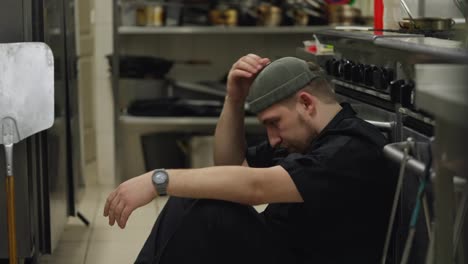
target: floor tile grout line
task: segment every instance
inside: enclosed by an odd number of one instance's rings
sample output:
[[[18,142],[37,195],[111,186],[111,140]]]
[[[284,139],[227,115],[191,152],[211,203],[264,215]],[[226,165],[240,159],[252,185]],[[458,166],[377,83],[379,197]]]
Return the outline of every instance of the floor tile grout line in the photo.
[[[96,204],[90,225],[90,233],[86,242],[86,247],[83,262],[83,264],[93,264],[91,263],[87,263],[91,260],[89,259],[88,259],[91,247],[91,244],[96,241],[94,241],[94,232],[100,227],[96,225],[98,219],[97,218],[97,217],[101,217],[100,213],[102,202],[107,198],[102,195],[102,191],[106,190],[107,186],[98,185],[98,192],[99,194],[96,200]],[[159,203],[156,203],[156,212],[157,216],[160,213],[161,209]]]
[[[83,264],[86,264],[88,256],[88,254],[91,242],[92,242],[93,234],[95,227],[96,219],[98,214],[99,208],[100,210],[99,206],[101,203],[102,197],[101,193],[103,186],[99,185],[97,186],[99,186],[98,189],[99,189],[98,193],[98,198],[96,202],[96,206],[94,212],[93,219],[90,226],[90,235],[89,235],[87,243],[84,257],[83,262]]]

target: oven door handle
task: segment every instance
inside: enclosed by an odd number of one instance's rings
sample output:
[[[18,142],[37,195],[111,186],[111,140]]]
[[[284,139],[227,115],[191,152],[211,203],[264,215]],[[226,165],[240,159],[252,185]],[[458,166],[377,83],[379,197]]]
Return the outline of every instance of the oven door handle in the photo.
[[[396,143],[391,143],[386,145],[383,150],[384,156],[396,164],[400,164],[403,159],[405,158],[404,151],[405,144],[408,142],[398,142]],[[426,165],[422,162],[418,160],[411,156],[408,156],[408,159],[406,165],[407,170],[414,173],[419,177],[423,177],[425,171]],[[453,182],[456,192],[462,192],[467,185],[468,180],[454,174],[453,178]],[[436,177],[434,170],[431,173],[431,181]]]
[[[394,228],[394,222],[396,215],[398,205],[400,201],[404,177],[406,173],[406,169],[410,170],[418,175],[418,177],[423,179],[420,184],[417,196],[419,197],[413,210],[410,225],[410,229],[406,241],[402,257],[402,263],[406,263],[407,258],[411,249],[412,242],[414,238],[415,223],[416,223],[420,208],[420,201],[423,200],[424,213],[428,235],[432,233],[430,226],[431,221],[427,204],[427,199],[424,193],[424,188],[426,184],[426,165],[410,156],[410,150],[414,148],[414,143],[412,139],[408,138],[407,142],[399,142],[386,145],[383,150],[384,156],[393,162],[401,164],[400,166],[391,212],[386,235],[384,249],[381,261],[382,264],[386,263],[387,256],[391,238]]]
[[[394,143],[388,144],[384,147],[383,152],[386,157],[391,161],[395,163],[400,164],[403,159],[405,158],[404,150],[405,146],[409,143],[405,142],[396,142],[398,143]],[[414,173],[419,177],[423,177],[424,175],[425,169],[426,167],[424,163],[416,159],[411,156],[408,156],[408,158],[406,166],[408,170]]]
[[[393,121],[389,122],[378,121],[370,120],[364,120],[367,122],[373,125],[379,129],[380,131],[385,132],[393,132],[393,130],[396,124],[397,123]]]

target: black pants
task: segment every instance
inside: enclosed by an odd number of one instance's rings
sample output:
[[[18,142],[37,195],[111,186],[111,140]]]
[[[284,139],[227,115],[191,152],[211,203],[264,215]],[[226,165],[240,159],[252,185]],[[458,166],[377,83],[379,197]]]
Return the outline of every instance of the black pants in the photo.
[[[149,236],[137,258],[135,264],[155,264],[202,263],[206,264],[213,263],[256,263],[279,263],[281,259],[281,250],[277,250],[270,233],[266,227],[260,214],[257,213],[253,207],[228,202],[211,200],[197,200],[171,197],[158,218]]]

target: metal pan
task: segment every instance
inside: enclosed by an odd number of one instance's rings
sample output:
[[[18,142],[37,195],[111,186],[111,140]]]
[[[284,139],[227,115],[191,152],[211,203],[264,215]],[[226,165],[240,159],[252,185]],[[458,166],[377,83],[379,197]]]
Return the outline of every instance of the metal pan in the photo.
[[[420,18],[405,18],[399,22],[400,28],[408,30],[421,30],[440,31],[451,30],[455,23],[454,19],[449,18],[427,17]]]

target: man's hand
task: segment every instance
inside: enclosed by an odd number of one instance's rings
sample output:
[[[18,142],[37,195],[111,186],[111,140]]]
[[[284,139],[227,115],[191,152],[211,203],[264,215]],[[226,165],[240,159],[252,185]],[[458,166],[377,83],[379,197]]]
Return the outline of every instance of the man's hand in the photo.
[[[116,220],[120,228],[124,228],[131,213],[136,209],[151,202],[157,195],[157,194],[152,182],[152,171],[126,181],[119,185],[107,198],[104,210],[104,216],[109,218],[109,224],[113,226]]]
[[[271,62],[268,58],[262,58],[257,55],[253,54],[249,54],[245,56],[240,58],[237,62],[233,64],[228,76],[227,87],[227,91],[228,97],[232,100],[237,101],[243,103],[248,95],[250,86],[258,73],[267,65]]]

